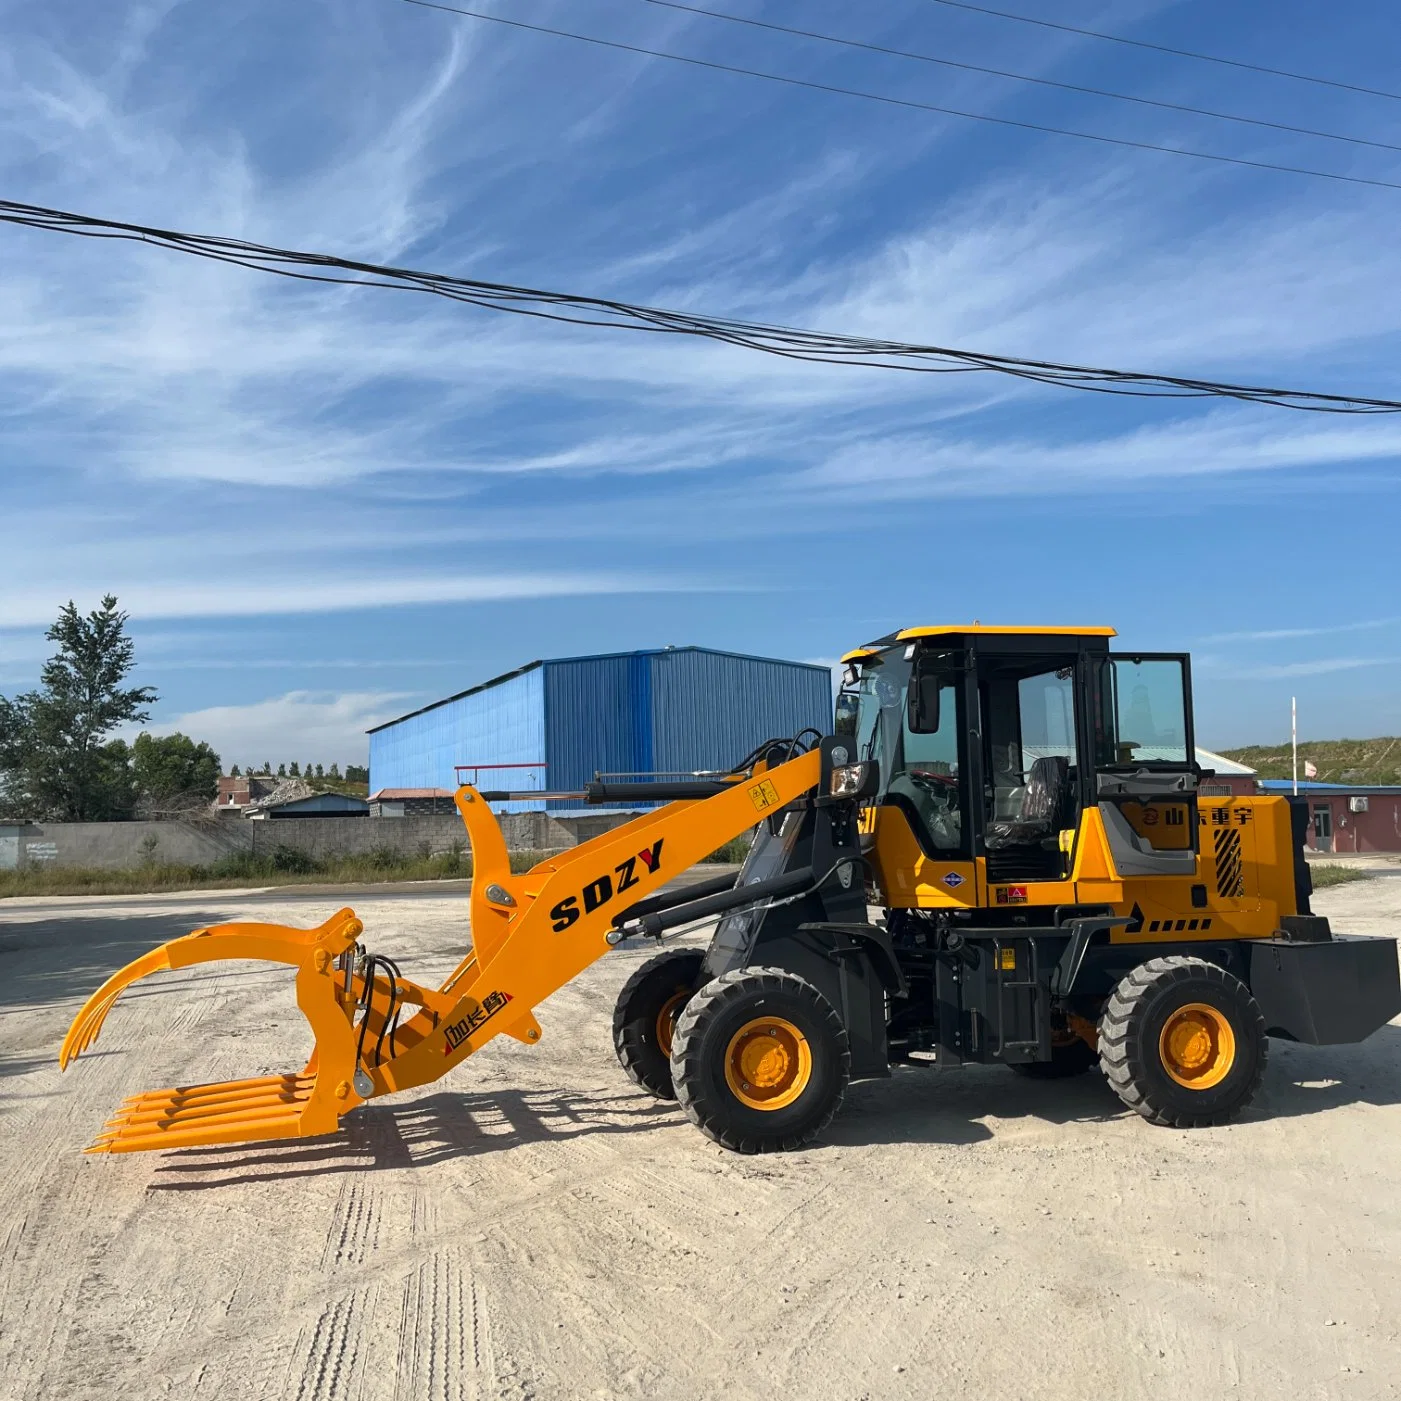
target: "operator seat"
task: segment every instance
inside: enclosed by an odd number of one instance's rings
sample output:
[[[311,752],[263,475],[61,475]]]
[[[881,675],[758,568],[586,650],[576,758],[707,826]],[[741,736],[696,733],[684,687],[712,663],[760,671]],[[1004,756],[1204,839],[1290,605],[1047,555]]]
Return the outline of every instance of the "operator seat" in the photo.
[[[1016,846],[1039,845],[1059,832],[1069,790],[1068,758],[1057,755],[1037,758],[1032,762],[1018,817],[990,822],[985,835],[985,844],[988,850],[1000,850]]]

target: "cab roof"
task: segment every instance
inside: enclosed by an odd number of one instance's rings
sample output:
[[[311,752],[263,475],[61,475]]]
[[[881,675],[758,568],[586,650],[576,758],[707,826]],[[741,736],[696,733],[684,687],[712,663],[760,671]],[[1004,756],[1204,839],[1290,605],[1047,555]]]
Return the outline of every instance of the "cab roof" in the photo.
[[[986,625],[974,623],[959,625],[937,625],[907,628],[887,635],[844,655],[841,660],[845,663],[859,660],[875,655],[880,651],[903,642],[943,635],[1072,636],[1112,637],[1117,635],[1115,629],[1109,627],[1017,626]]]

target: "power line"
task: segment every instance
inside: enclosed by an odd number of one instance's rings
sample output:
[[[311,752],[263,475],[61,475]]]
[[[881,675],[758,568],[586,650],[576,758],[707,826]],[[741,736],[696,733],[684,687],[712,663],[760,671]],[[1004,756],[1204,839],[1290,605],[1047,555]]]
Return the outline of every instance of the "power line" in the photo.
[[[1401,151],[1401,145],[1341,134],[1123,93],[990,67],[779,24],[684,3],[679,0],[641,0],[647,4],[777,33],[814,40],[851,49],[860,50],[1082,94],[1219,120],[1244,124],[1294,134],[1392,151]]]
[[[1401,189],[1401,183],[1212,153],[1092,133],[1016,119],[969,112],[960,109],[812,81],[591,36],[425,0],[401,0],[408,5],[450,13],[519,30],[565,38],[597,46],[648,57],[660,58],[701,68],[780,83],[789,86],[872,101],[892,106],[963,118],[1002,126],[1070,137],[1118,147],[1150,151],[1249,168],[1389,189]]]
[[[491,310],[586,326],[702,338],[790,359],[919,373],[999,373],[1030,381],[1096,392],[1141,397],[1222,398],[1315,412],[1365,414],[1401,412],[1401,400],[1285,389],[1011,357],[939,346],[830,333],[669,310],[587,295],[544,290],[363,262],[327,254],[274,248],[239,239],[174,231],[0,199],[0,222],[93,238],[136,241],[302,281],[370,286],[435,295]]]
[[[1330,79],[1168,46],[990,8],[960,0],[932,0],[932,3],[1009,20],[1195,60],[1202,61],[1287,79],[1305,82],[1387,99],[1401,101],[1401,94]]]

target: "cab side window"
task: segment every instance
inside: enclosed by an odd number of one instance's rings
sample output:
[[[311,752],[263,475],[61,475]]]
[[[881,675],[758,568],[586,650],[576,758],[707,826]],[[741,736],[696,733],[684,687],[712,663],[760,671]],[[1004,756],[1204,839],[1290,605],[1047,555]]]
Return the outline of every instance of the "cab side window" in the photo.
[[[904,800],[902,805],[917,818],[926,846],[934,850],[955,855],[964,849],[963,796],[964,787],[959,767],[958,683],[962,673],[950,672],[948,680],[940,685],[939,726],[934,733],[914,733],[908,727],[908,717],[902,713],[900,762],[887,792]]]

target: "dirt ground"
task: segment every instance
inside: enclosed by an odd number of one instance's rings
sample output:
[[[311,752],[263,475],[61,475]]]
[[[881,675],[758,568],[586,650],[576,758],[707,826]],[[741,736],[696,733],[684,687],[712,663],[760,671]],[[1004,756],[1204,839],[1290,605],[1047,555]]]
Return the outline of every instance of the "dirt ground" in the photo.
[[[502,1038],[439,1086],[365,1107],[334,1140],[92,1159],[79,1152],[126,1093],[300,1066],[306,1035],[284,972],[232,964],[144,981],[117,1005],[96,1048],[61,1078],[55,1052],[73,1010],[110,971],[153,944],[207,923],[249,916],[310,925],[344,901],[298,892],[6,902],[0,913],[0,1401],[179,1396],[184,1401],[465,1401],[469,1398],[824,1398],[1132,1398],[1378,1398],[1398,1395],[1401,1346],[1401,1025],[1355,1047],[1314,1049],[1274,1043],[1263,1096],[1238,1124],[1189,1134],[1152,1128],[1121,1108],[1097,1075],[1044,1086],[996,1068],[909,1072],[855,1087],[821,1145],[795,1155],[742,1160],[705,1141],[674,1108],[636,1094],[612,1058],[608,1026],[615,989],[647,951],[615,951],[539,1011],[545,1039],[532,1048]],[[463,896],[379,891],[354,900],[372,943],[419,977],[445,973],[465,942]],[[1386,933],[1401,926],[1401,866],[1386,865],[1375,880],[1327,890],[1316,903],[1340,931]]]

